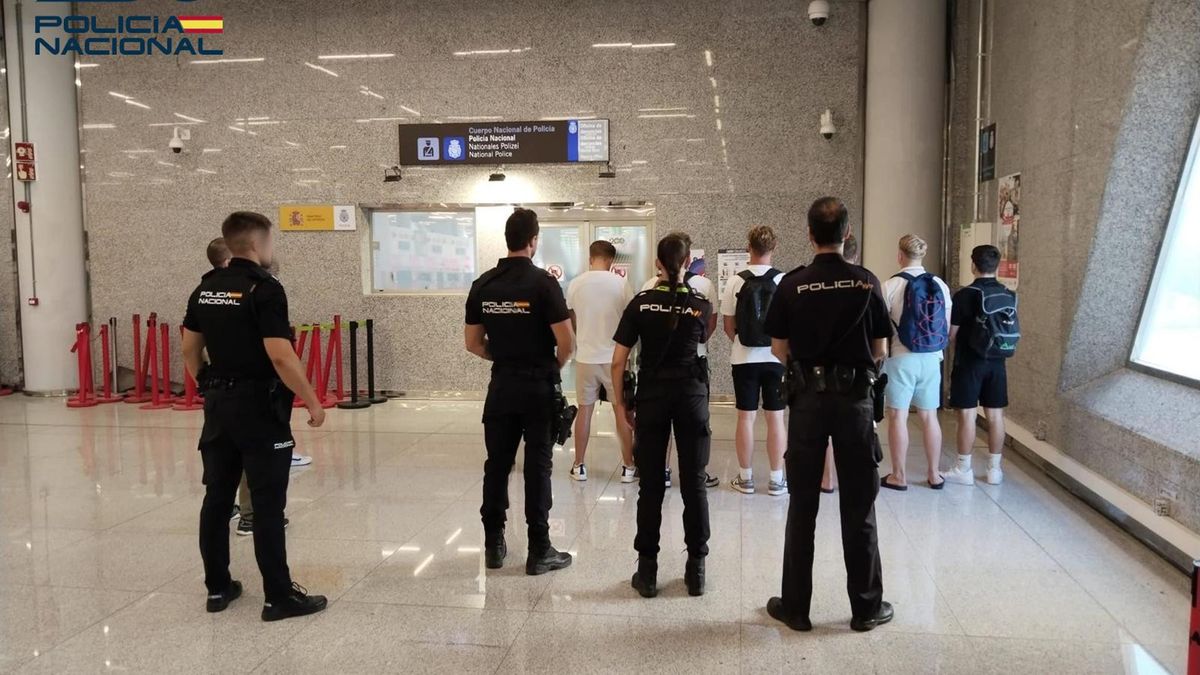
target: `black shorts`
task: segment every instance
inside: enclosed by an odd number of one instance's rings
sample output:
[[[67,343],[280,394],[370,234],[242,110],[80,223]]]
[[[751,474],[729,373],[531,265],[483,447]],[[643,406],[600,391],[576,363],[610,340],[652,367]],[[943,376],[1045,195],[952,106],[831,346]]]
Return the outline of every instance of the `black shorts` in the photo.
[[[959,409],[971,409],[981,405],[985,408],[1005,408],[1008,404],[1006,369],[1005,359],[985,359],[963,358],[954,364],[951,376],[951,388],[949,407]]]
[[[737,410],[746,411],[758,411],[761,393],[762,409],[769,411],[780,411],[786,409],[786,401],[782,389],[782,380],[784,373],[784,365],[772,362],[733,365],[732,370]]]

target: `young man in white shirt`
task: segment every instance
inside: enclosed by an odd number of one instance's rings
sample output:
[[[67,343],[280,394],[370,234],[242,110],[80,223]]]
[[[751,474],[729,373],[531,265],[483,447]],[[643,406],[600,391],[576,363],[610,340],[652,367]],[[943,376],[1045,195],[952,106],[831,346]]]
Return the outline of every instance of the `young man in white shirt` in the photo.
[[[734,490],[748,495],[755,492],[752,468],[752,458],[754,447],[754,426],[761,399],[767,422],[767,449],[771,471],[767,493],[774,496],[787,494],[788,488],[784,473],[783,455],[786,449],[785,398],[781,389],[785,366],[772,354],[770,337],[765,331],[765,317],[771,298],[784,274],[771,266],[772,256],[777,244],[776,236],[769,226],[759,226],[750,230],[748,248],[751,257],[748,269],[729,279],[721,299],[720,310],[724,318],[724,329],[732,343],[730,361],[732,368],[737,411],[736,449],[740,473],[729,483]]]
[[[712,281],[702,274],[693,274],[689,272],[685,275],[685,282],[693,290],[711,302],[717,300],[715,286]],[[715,332],[717,323],[716,312],[710,314],[707,332],[706,341],[698,344],[697,355],[707,364],[707,338]],[[665,480],[666,487],[671,487],[671,479],[670,458],[674,450],[674,439],[673,434],[668,444]],[[662,271],[659,269],[658,275],[649,279],[640,290],[644,291],[651,290],[662,282]],[[690,252],[692,245],[690,235],[682,231],[673,231],[665,235],[677,237],[683,240]],[[711,488],[719,485],[719,478],[706,473],[706,486]],[[690,268],[693,260],[690,254],[684,268]]]
[[[906,463],[909,441],[907,422],[910,407],[915,408],[923,429],[925,450],[928,462],[927,477],[929,488],[942,490],[945,481],[939,471],[942,435],[937,415],[941,396],[941,370],[944,350],[949,342],[951,307],[951,295],[944,281],[926,271],[922,263],[928,249],[926,241],[910,233],[900,239],[897,260],[901,268],[897,274],[883,282],[881,289],[897,334],[890,344],[890,355],[883,367],[888,379],[885,393],[889,446],[892,465],[891,473],[881,479],[881,487],[899,491],[907,491]],[[905,306],[918,301],[921,307]]]
[[[601,387],[608,394],[614,392],[610,367],[615,345],[613,338],[622,315],[633,295],[626,279],[610,271],[616,256],[616,248],[608,241],[595,241],[589,247],[589,270],[573,279],[567,289],[566,302],[577,335],[576,366],[576,390],[579,408],[574,427],[575,458],[569,475],[577,481],[587,481],[587,471],[585,461],[594,407],[600,396]],[[636,478],[632,451],[632,430],[623,416],[617,415],[615,421],[622,457],[620,472],[621,483],[630,483]]]

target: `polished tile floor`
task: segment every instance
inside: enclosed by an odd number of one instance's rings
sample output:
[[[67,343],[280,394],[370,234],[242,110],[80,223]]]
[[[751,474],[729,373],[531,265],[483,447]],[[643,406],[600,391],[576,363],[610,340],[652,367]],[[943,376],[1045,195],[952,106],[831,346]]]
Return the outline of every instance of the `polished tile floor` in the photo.
[[[557,449],[551,526],[555,544],[576,554],[573,568],[541,577],[524,576],[520,473],[510,487],[518,523],[510,527],[510,565],[496,573],[484,570],[477,513],[483,455],[477,403],[396,401],[364,411],[334,411],[322,430],[297,429],[298,446],[316,462],[293,473],[289,507],[288,554],[295,579],[332,600],[324,615],[270,624],[260,623],[261,591],[249,537],[233,541],[234,572],[249,593],[222,615],[206,615],[196,534],[201,468],[195,447],[199,413],[141,411],[124,404],[68,411],[61,401],[0,398],[0,672],[291,673],[370,672],[628,672],[1135,673],[1184,672],[1188,606],[1186,578],[1019,460],[1009,461],[1004,485],[883,492],[877,509],[887,595],[897,609],[895,622],[867,635],[850,632],[834,496],[822,497],[812,632],[795,634],[768,619],[762,605],[778,589],[786,499],[735,494],[726,485],[710,492],[713,535],[706,596],[689,598],[681,580],[684,559],[678,491],[667,498],[659,599],[641,600],[630,588],[636,486],[614,480],[617,458],[608,408],[601,411],[589,456],[590,482],[574,484],[567,476],[570,452]],[[714,407],[714,451],[710,470],[727,479],[735,469],[732,408]],[[910,475],[923,475],[921,450],[913,446]],[[755,472],[767,471],[760,451]]]

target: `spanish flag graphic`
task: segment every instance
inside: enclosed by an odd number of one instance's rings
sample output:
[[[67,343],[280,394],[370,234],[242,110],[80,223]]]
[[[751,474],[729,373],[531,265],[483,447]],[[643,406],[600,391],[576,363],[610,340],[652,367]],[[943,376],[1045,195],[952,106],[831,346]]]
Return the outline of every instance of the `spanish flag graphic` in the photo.
[[[177,16],[184,33],[223,33],[223,16]]]

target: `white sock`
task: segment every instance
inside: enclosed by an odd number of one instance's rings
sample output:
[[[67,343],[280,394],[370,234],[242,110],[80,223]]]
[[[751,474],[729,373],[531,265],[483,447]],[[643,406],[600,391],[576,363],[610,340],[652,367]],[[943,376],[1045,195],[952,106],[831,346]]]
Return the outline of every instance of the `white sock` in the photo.
[[[777,483],[782,483],[784,479],[784,470],[770,470],[770,481]]]
[[[744,481],[752,480],[753,471],[752,468],[739,468],[739,478]]]
[[[972,457],[971,453],[966,455],[958,455],[957,462],[957,468],[964,471],[971,469],[972,463]]]
[[[1001,462],[1002,458],[1002,454],[998,453],[993,454],[989,454],[989,469],[999,469]]]

